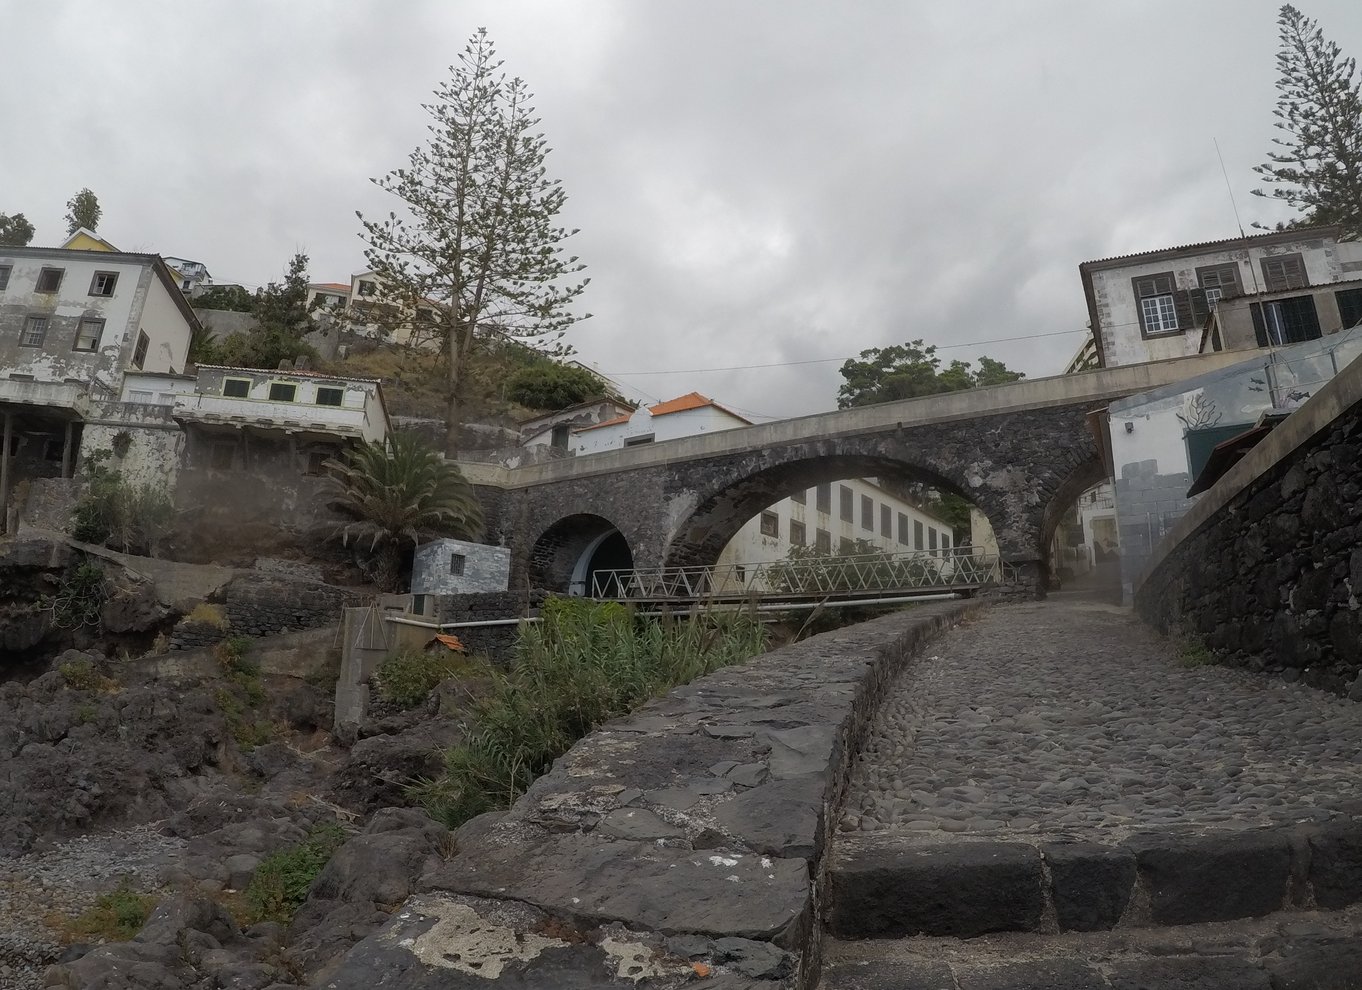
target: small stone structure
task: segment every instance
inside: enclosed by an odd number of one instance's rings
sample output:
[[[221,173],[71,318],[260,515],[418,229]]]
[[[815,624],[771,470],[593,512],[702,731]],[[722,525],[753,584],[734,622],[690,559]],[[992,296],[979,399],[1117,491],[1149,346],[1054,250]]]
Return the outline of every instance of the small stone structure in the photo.
[[[1135,609],[1158,628],[1190,635],[1230,662],[1330,690],[1362,696],[1362,608],[1358,600],[1362,586],[1362,362],[1355,362],[1321,389],[1219,480],[1155,549],[1150,568],[1135,591]]]
[[[227,621],[225,628],[184,619],[171,634],[170,649],[175,650],[191,649],[211,645],[230,633],[258,637],[337,624],[343,607],[361,604],[365,596],[351,589],[336,587],[316,582],[296,580],[246,572],[235,577],[212,596],[212,603],[219,606]]]
[[[506,548],[460,540],[444,538],[420,545],[415,552],[411,582],[412,593],[416,595],[454,595],[479,592],[502,592],[508,588],[510,568],[510,551]]]

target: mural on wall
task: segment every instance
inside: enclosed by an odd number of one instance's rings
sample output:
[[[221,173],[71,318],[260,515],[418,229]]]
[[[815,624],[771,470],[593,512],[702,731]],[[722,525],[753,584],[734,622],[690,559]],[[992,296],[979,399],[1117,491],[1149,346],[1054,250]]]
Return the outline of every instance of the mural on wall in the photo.
[[[1189,395],[1184,407],[1183,412],[1175,414],[1187,430],[1195,430],[1213,427],[1221,421],[1222,413],[1217,409],[1215,401],[1202,391]]]

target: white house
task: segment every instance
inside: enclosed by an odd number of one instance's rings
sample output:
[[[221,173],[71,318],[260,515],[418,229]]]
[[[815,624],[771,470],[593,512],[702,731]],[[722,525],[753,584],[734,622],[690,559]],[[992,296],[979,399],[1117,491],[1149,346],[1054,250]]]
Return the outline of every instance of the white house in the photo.
[[[1186,356],[1200,352],[1204,329],[1219,300],[1341,282],[1362,277],[1362,242],[1340,241],[1340,227],[1328,226],[1277,232],[1181,246],[1085,262],[1079,266],[1098,359],[1103,368]]]

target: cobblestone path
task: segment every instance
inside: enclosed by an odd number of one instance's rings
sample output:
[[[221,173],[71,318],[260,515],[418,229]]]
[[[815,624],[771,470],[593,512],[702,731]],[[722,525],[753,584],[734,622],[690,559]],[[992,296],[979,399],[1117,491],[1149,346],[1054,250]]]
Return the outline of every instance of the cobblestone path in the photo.
[[[839,828],[845,833],[883,833],[938,842],[951,836],[1002,839],[1038,835],[1117,840],[1131,832],[1201,824],[1218,829],[1328,820],[1341,812],[1362,812],[1362,706],[1303,687],[1219,667],[1193,665],[1127,612],[1111,606],[1075,601],[999,606],[944,635],[906,672],[887,698],[854,770],[851,791]]]

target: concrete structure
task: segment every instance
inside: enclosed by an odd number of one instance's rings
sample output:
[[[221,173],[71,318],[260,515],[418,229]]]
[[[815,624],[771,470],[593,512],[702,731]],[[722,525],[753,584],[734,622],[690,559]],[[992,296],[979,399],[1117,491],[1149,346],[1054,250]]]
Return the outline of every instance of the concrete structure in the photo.
[[[1310,340],[1359,327],[1362,323],[1362,277],[1324,285],[1257,293],[1222,300],[1214,309],[1203,332],[1201,351],[1283,346]]]
[[[537,416],[521,421],[519,425],[522,446],[529,447],[549,446],[561,450],[566,454],[572,452],[572,436],[575,431],[591,427],[631,415],[635,411],[633,406],[614,396],[604,396],[584,401],[554,412]]]
[[[1186,356],[1201,351],[1201,336],[1209,315],[1221,298],[1321,285],[1358,278],[1362,271],[1362,242],[1340,242],[1340,228],[1333,226],[1293,230],[1182,246],[1085,262],[1080,269],[1097,356],[1102,367],[1111,367]]]
[[[1214,445],[1252,428],[1264,413],[1295,409],[1362,352],[1362,335],[1340,335],[1265,352],[1223,352],[1238,360],[1234,364],[1110,403],[1108,427],[1117,522],[1120,535],[1122,585],[1128,598],[1154,547],[1194,503],[1187,493]]]
[[[513,549],[513,584],[565,591],[582,561],[601,551],[635,566],[711,564],[744,523],[763,508],[799,490],[849,477],[878,477],[920,481],[940,490],[963,493],[988,516],[1004,558],[1038,572],[1060,515],[1082,491],[1108,476],[1087,418],[1118,399],[1233,363],[1241,355],[1212,353],[1173,361],[1040,379],[839,411],[510,469],[469,463],[464,468],[484,499],[491,534]]]
[[[89,418],[106,418],[94,405],[118,399],[125,371],[179,372],[185,365],[190,337],[198,323],[163,260],[156,255],[119,253],[89,232],[79,231],[68,242],[90,248],[0,247],[0,527],[4,526],[10,490],[21,480],[72,474],[82,426]]]
[[[510,549],[447,538],[441,538],[418,546],[415,551],[411,582],[412,595],[447,595],[486,592],[504,591],[509,587]]]

